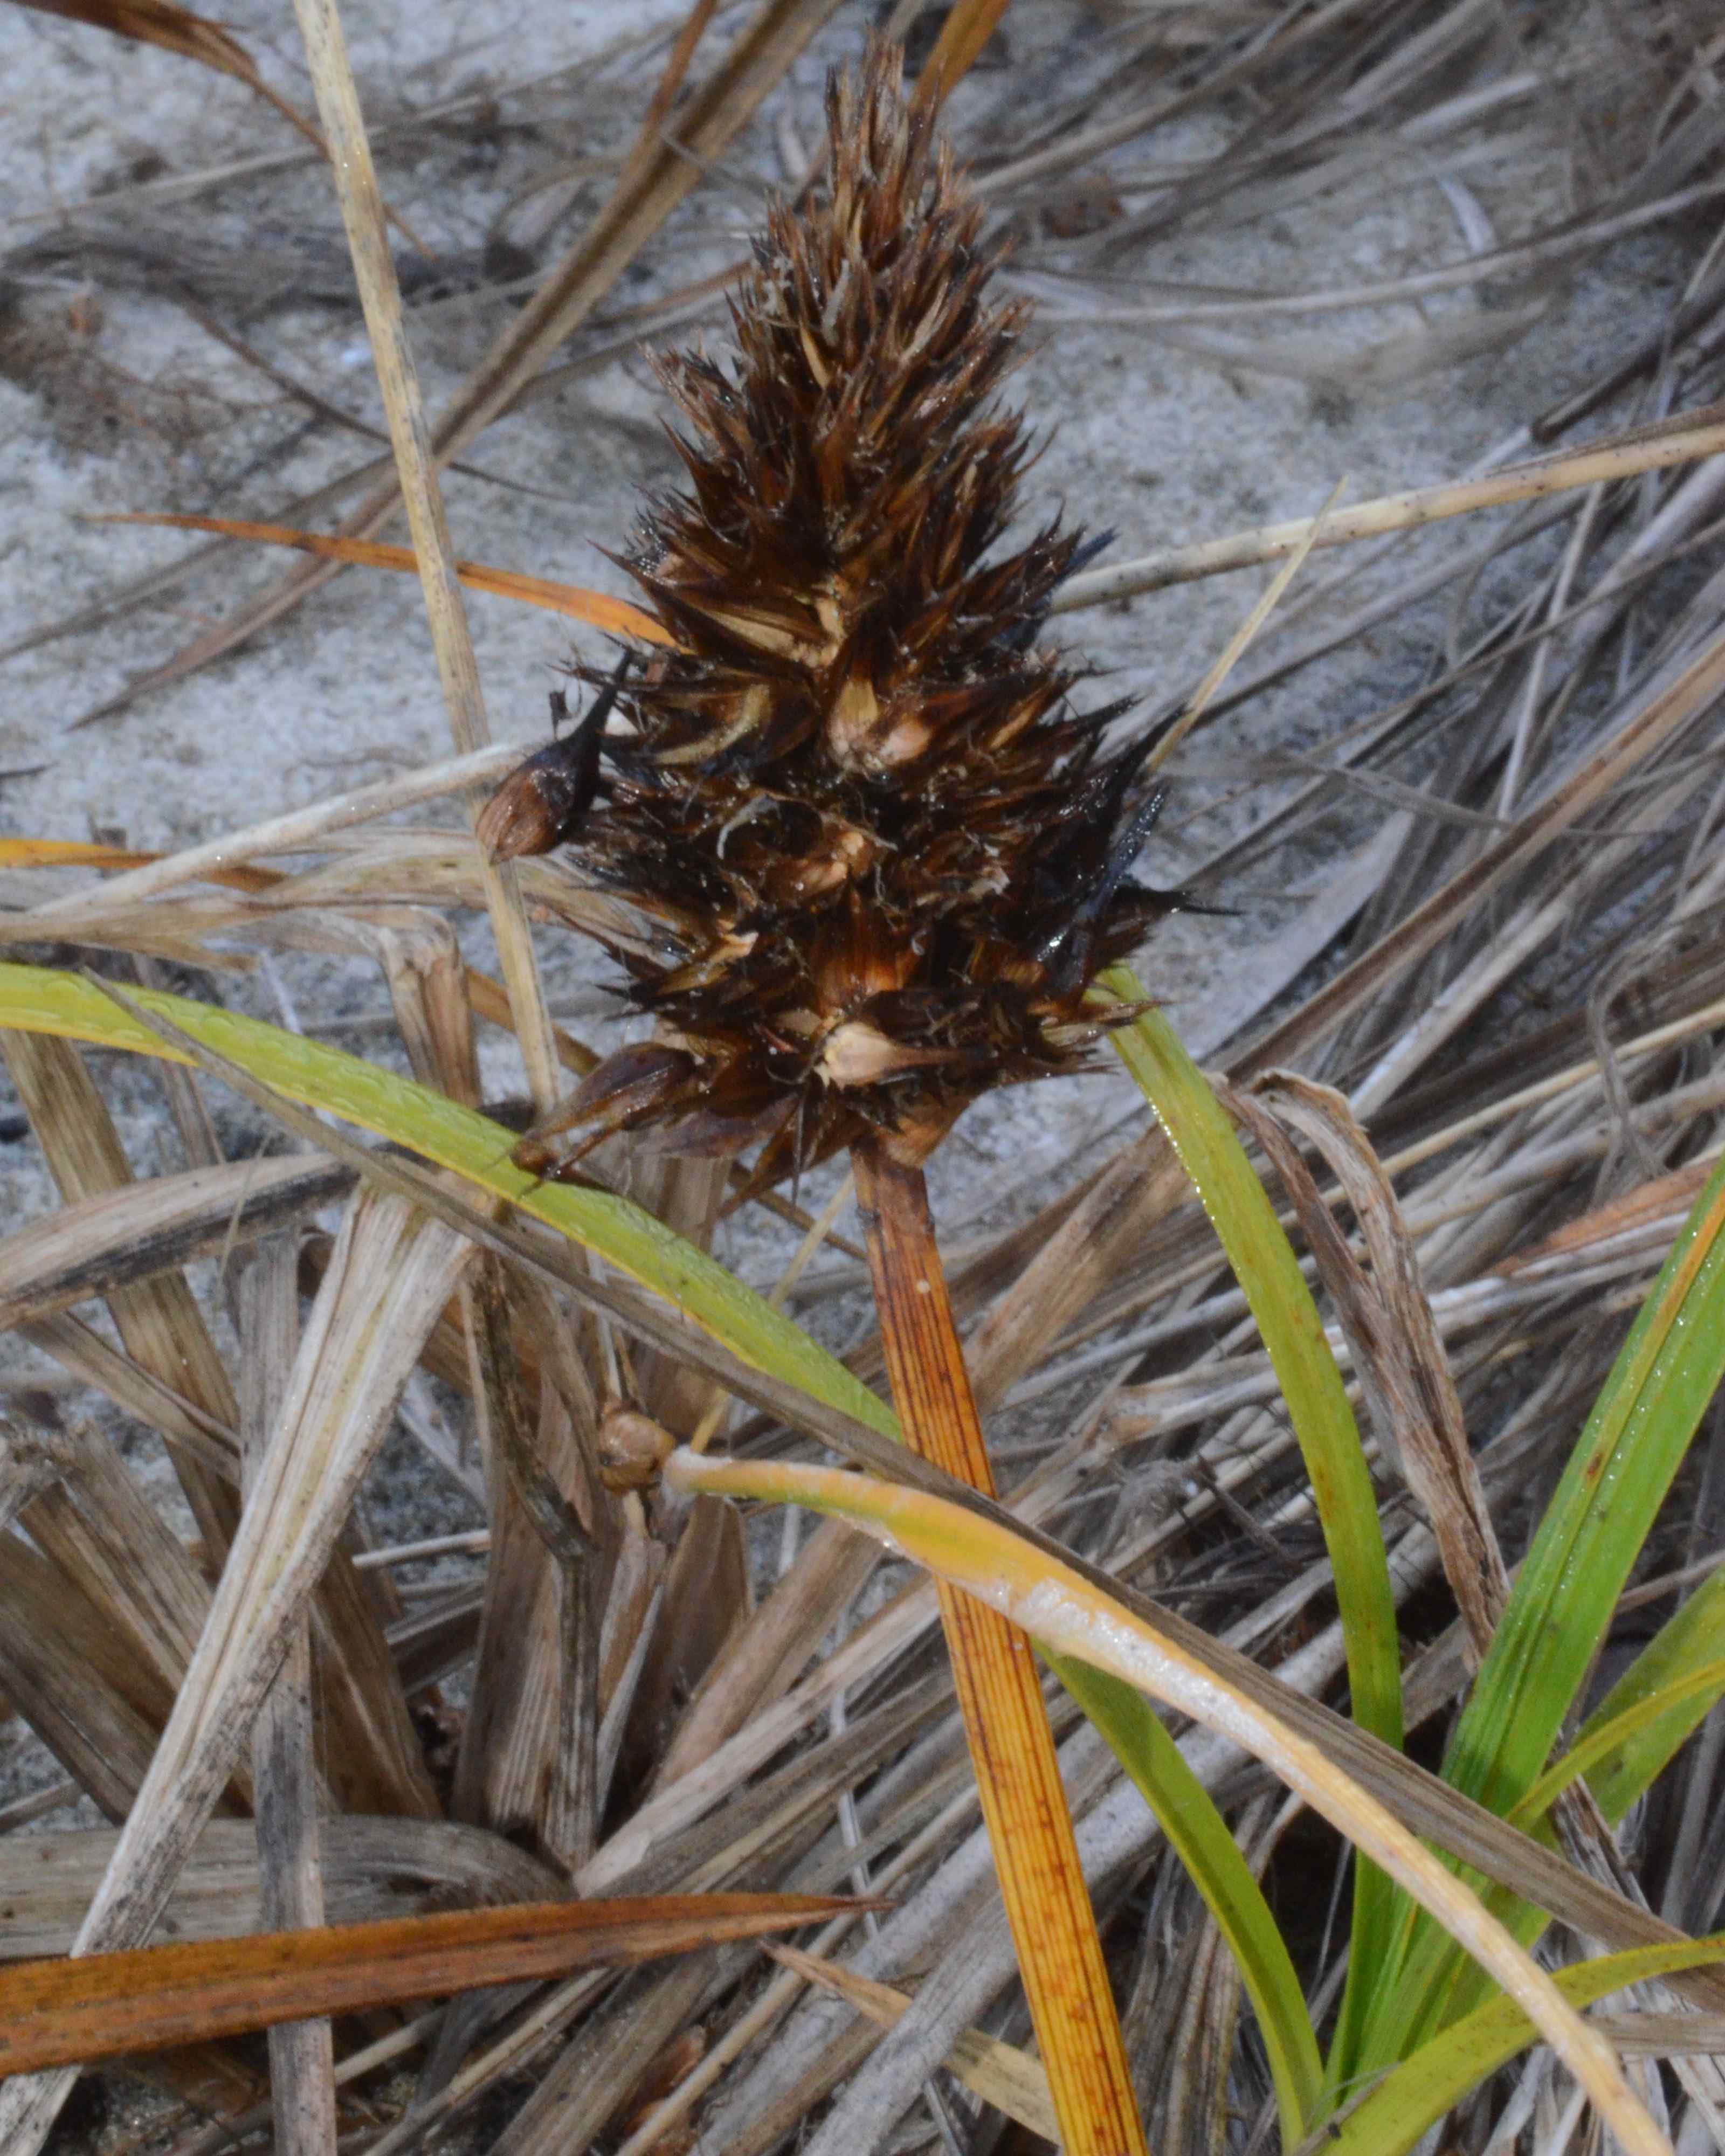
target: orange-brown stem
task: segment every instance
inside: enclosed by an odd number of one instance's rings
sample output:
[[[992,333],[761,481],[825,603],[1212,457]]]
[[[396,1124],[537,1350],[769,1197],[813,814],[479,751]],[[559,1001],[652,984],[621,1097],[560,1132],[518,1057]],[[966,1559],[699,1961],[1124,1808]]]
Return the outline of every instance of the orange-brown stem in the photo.
[[[1074,2156],[1143,2156],[1147,2144],[1133,2096],[1119,2021],[1077,1851],[1030,1640],[987,1606],[942,1584],[939,1597],[952,1667],[1007,1912],[1065,2148]],[[992,1472],[934,1237],[922,1170],[892,1160],[883,1149],[858,1147],[852,1156],[888,1372],[905,1438],[912,1450],[980,1491],[993,1494]]]

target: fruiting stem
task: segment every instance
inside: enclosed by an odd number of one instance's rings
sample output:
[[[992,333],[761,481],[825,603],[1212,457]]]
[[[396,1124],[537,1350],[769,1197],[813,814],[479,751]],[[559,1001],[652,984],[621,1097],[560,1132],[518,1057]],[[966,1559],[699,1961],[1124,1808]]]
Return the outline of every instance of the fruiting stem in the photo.
[[[978,1788],[1029,2003],[1068,2156],[1137,2156],[1147,2148],[1133,2094],[1119,2021],[1077,1849],[1029,1638],[984,1604],[942,1584],[940,1606]],[[857,1147],[852,1158],[892,1394],[911,1449],[977,1489],[993,1494],[993,1476],[937,1252],[922,1169],[894,1162],[881,1148]]]

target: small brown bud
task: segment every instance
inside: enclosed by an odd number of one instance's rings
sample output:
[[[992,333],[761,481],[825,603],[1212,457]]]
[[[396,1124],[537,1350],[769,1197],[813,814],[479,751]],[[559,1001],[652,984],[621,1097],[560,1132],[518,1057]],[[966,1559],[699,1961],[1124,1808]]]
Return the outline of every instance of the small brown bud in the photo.
[[[657,1482],[665,1461],[676,1445],[674,1436],[644,1413],[619,1400],[612,1400],[602,1412],[598,1432],[597,1455],[601,1482],[614,1494],[650,1487]]]
[[[480,844],[494,862],[501,863],[546,854],[558,843],[559,826],[557,811],[531,760],[512,773],[487,803],[478,820],[475,831]]]

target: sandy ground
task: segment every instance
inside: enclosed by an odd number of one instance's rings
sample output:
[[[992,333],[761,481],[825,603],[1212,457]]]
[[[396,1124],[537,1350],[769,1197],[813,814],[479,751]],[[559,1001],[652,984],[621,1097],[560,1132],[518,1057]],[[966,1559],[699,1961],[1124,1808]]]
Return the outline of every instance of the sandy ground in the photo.
[[[186,535],[92,521],[112,510],[180,510],[267,517],[370,454],[213,338],[169,293],[165,264],[192,277],[213,314],[300,384],[369,424],[381,417],[327,177],[282,121],[232,80],[65,22],[0,8],[0,644],[9,643],[189,552]],[[1620,246],[1574,287],[1552,286],[1533,334],[1437,373],[1397,382],[1395,349],[1379,354],[1374,379],[1316,378],[1192,354],[1137,326],[1040,326],[1019,382],[1021,402],[1051,433],[1026,506],[1117,531],[1113,557],[1318,509],[1342,480],[1353,499],[1461,475],[1564,391],[1594,377],[1654,319],[1681,258],[1664,235]],[[0,833],[177,846],[448,752],[449,736],[414,581],[351,572],[232,658],[80,731],[77,718],[280,572],[285,557],[233,555],[220,579],[170,585],[142,611],[11,658],[0,677]],[[343,11],[389,194],[440,261],[416,275],[413,334],[430,408],[438,410],[506,316],[507,301],[478,290],[487,243],[528,236],[559,172],[567,202],[547,257],[597,204],[660,64],[663,45],[619,45],[683,12],[587,0],[356,0]],[[1348,286],[1450,261],[1563,213],[1573,184],[1563,112],[1535,98],[1521,112],[1518,142],[1479,166],[1425,155],[1329,196],[1174,234],[1145,259],[1156,277],[1232,287]],[[483,561],[623,590],[602,549],[625,544],[638,490],[671,478],[657,388],[633,351],[490,431],[447,488],[457,548]],[[1172,884],[1262,808],[1238,783],[1255,749],[1308,745],[1417,682],[1441,646],[1442,612],[1420,606],[1194,747],[1145,875]],[[768,114],[615,295],[634,304],[732,260],[761,200],[816,137],[824,69],[860,45],[862,14],[848,7],[801,61]],[[1125,1081],[1111,1075],[999,1097],[967,1120],[934,1178],[942,1217],[954,1231],[1061,1167],[1132,1111]],[[1183,923],[1146,964],[1201,1050],[1243,1016],[1254,951],[1335,872],[1318,857],[1283,861],[1223,897],[1235,916]],[[1237,576],[1070,618],[1065,634],[1110,677],[1099,691],[1163,705],[1194,683],[1260,588]],[[1101,20],[1060,0],[1025,0],[1009,17],[1010,72],[979,74],[956,102],[960,139],[987,146],[1111,64]],[[470,618],[497,737],[536,740],[569,634],[552,618],[478,596]],[[374,1053],[382,986],[356,968],[283,964],[280,981],[301,1021]],[[311,105],[290,12],[276,0],[228,0],[222,18],[287,95]],[[1429,319],[1482,339],[1497,332],[1491,294],[1317,325],[1337,341],[1417,337]],[[375,1492],[390,1532],[424,1532],[469,1517],[402,1449]],[[123,1128],[141,1173],[180,1164],[159,1095],[137,1070],[113,1074]],[[602,1030],[593,959],[567,947],[545,952],[556,1007],[582,1030]],[[51,1201],[28,1142],[0,1143],[0,1220],[8,1229]],[[1132,147],[1124,167],[1204,157],[1219,139],[1202,118]],[[121,251],[66,213],[101,196],[134,244]],[[752,1277],[771,1276],[781,1245],[739,1229],[732,1251]],[[0,1732],[0,1771],[14,1789],[48,1770]],[[1561,57],[1537,37],[1501,54],[1502,73]],[[1045,242],[1037,289],[1081,301]],[[1362,593],[1407,572],[1397,553],[1368,574]],[[519,1085],[501,1048],[487,1076],[500,1091]],[[255,983],[239,998],[280,1015]],[[10,904],[43,886],[0,886]],[[1337,844],[1369,836],[1370,813]]]

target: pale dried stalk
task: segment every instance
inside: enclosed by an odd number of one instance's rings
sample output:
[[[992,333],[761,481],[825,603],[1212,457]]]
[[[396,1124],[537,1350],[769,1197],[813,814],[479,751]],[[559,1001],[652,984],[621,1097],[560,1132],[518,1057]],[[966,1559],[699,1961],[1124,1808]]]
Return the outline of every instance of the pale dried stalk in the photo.
[[[1059,2143],[1060,2133],[1045,2074],[1040,2062],[1019,2048],[971,2029],[954,2045],[949,2062],[955,2075],[978,2097],[1050,2142]],[[914,2003],[910,1994],[793,1947],[772,1946],[766,1950],[773,1960],[845,1999],[883,2029],[893,2027]]]
[[[302,1614],[292,1626],[282,1665],[260,1706],[253,1743],[261,1912],[269,1930],[320,1927],[326,1922],[317,1784],[313,1751],[312,1673],[309,1625]],[[244,1353],[241,1374],[243,1484],[249,1494],[264,1466],[270,1435],[289,1383],[298,1335],[297,1237],[270,1238],[241,1273],[237,1287],[238,1317]],[[332,2026],[326,2017],[270,2027],[267,2040],[277,2146],[285,2156],[335,2156],[337,2132]]]
[[[1176,547],[1072,577],[1055,596],[1051,611],[1061,613],[1285,557],[1303,546],[1328,547],[1420,526],[1442,519],[1545,496],[1718,454],[1725,449],[1725,423],[1717,405],[1654,428],[1634,429],[1586,449],[1505,469],[1485,477],[1400,492],[1308,518],[1264,526],[1225,537]]]
[[[397,469],[455,745],[462,757],[473,757],[489,746],[490,730],[414,363],[407,336],[382,199],[335,0],[295,0],[295,10],[331,155],[331,162],[388,419]],[[516,1036],[535,1101],[542,1111],[558,1096],[557,1064],[521,894],[511,873],[480,851],[480,873]],[[475,787],[469,794],[470,814],[476,818],[485,795]]]
[[[108,877],[98,888],[54,897],[32,910],[32,918],[69,937],[85,915],[108,919],[117,906],[131,906],[219,869],[227,869],[273,855],[300,852],[336,832],[349,830],[404,808],[492,785],[516,765],[527,750],[519,744],[496,743],[336,795]]]
[[[359,1484],[386,1430],[401,1389],[470,1255],[465,1240],[396,1199],[361,1195],[350,1209],[294,1368],[292,1383],[257,1485],[244,1510],[191,1668],[74,1949],[83,1953],[142,1943],[160,1913],[178,1871],[244,1748],[258,1707],[331,1553]],[[74,2068],[9,2080],[0,2091],[0,2144],[9,2156],[35,2156],[77,2076]]]

